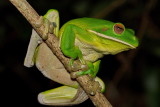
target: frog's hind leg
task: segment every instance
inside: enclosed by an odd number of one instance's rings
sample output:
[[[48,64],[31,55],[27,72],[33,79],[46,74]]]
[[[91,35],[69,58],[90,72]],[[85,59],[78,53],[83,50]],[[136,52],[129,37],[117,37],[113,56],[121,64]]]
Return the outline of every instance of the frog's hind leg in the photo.
[[[27,52],[24,62],[24,66],[28,67],[32,67],[34,64],[34,57],[35,51],[37,47],[42,41],[41,37],[37,34],[37,33],[33,28],[32,32],[29,44],[27,51]]]
[[[86,93],[80,88],[78,89],[66,86],[63,86],[53,89],[43,92],[38,95],[38,101],[42,104],[47,105],[62,106],[62,105],[65,106],[80,104],[81,103],[88,99],[88,97]]]

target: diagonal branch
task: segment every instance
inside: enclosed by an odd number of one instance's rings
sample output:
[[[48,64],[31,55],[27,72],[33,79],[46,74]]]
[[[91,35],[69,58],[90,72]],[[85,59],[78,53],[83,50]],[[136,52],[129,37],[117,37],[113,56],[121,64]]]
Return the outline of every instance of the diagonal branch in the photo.
[[[30,5],[26,0],[9,0],[20,12],[28,21],[39,35],[42,37],[43,33],[44,26],[42,26],[39,28],[38,29],[35,25],[37,24],[35,24],[37,20],[38,20],[40,16],[38,14]],[[57,57],[64,65],[67,70],[67,71],[72,72],[72,70],[68,67],[70,66],[67,66],[70,60],[68,59],[70,58],[66,58],[63,54],[58,46],[58,42],[59,42],[57,37],[56,36],[52,34],[48,34],[48,39],[45,41],[48,46]],[[102,93],[98,92],[96,92],[94,96],[93,96],[89,94],[88,95],[96,107],[112,107],[112,106],[109,102],[104,96]],[[92,86],[88,86],[87,82],[90,81],[90,77],[87,75],[86,75],[76,78],[77,81],[86,92],[86,94],[88,90],[91,90]],[[79,65],[80,63],[78,61],[74,61],[75,63],[75,64]]]

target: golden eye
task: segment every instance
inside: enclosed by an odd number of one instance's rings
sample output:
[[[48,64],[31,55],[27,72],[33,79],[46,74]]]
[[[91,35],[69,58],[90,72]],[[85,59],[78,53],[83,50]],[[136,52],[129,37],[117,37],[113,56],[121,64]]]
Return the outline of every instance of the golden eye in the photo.
[[[125,28],[123,27],[125,26],[119,23],[114,25],[114,29],[115,33],[119,34],[123,33],[123,32]]]

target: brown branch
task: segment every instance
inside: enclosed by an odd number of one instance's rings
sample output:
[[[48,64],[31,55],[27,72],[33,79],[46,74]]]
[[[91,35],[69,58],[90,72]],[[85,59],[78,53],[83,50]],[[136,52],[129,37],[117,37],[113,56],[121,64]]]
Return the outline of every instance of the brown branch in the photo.
[[[37,20],[40,17],[34,9],[30,6],[26,0],[9,0],[21,13],[28,21],[39,35],[42,37],[44,26],[42,26],[39,28],[38,29],[35,25],[37,24],[35,24]],[[66,69],[70,72],[72,72],[72,70],[68,65],[68,64],[70,60],[64,56],[59,47],[58,46],[58,42],[59,42],[56,36],[52,34],[48,34],[48,39],[45,41],[48,46],[52,51],[59,59],[64,65]],[[104,96],[102,93],[98,92],[96,92],[94,96],[93,96],[89,94],[88,95],[96,107],[112,107],[112,106],[109,102]],[[86,92],[87,94],[88,90],[91,90],[92,86],[88,86],[87,82],[91,80],[91,78],[87,75],[86,75],[76,78],[77,81]],[[79,61],[74,61],[76,66],[80,64]]]

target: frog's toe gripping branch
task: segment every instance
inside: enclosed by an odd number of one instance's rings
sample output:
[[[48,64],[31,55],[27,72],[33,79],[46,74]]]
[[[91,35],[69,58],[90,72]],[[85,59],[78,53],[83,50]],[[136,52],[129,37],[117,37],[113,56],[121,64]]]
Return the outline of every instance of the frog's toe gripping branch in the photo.
[[[43,92],[38,95],[38,100],[41,104],[48,105],[65,106],[80,104],[81,103],[88,99],[88,97],[86,93],[80,88],[78,89],[66,86],[63,86],[53,89]]]
[[[99,69],[99,65],[101,61],[99,60],[93,63],[88,61],[87,64],[88,68],[86,67],[85,66],[85,70],[78,72],[73,72],[73,76],[74,74],[76,79],[79,75],[80,76],[89,74],[93,79],[95,77]],[[86,68],[87,68],[87,69],[86,70]]]

